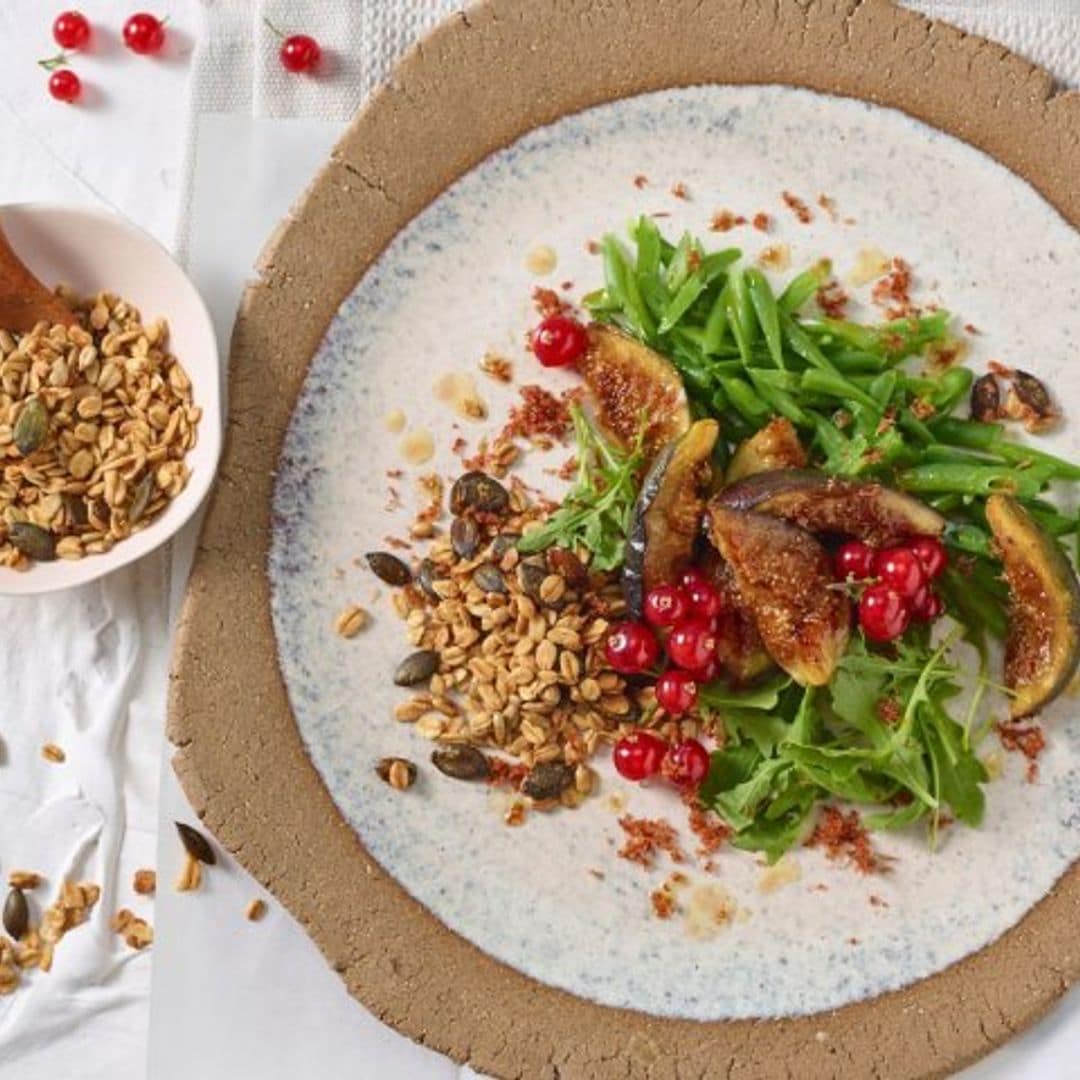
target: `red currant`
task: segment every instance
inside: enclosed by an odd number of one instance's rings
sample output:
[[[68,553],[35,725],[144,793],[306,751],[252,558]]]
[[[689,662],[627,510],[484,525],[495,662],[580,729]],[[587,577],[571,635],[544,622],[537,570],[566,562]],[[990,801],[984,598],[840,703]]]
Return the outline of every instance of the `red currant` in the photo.
[[[647,731],[637,731],[619,739],[615,744],[613,751],[613,762],[618,773],[627,780],[639,781],[659,773],[669,746],[664,740]]]
[[[708,751],[697,739],[684,739],[670,748],[662,766],[663,775],[680,787],[697,788],[708,774],[710,766],[710,757]]]
[[[691,613],[707,620],[714,620],[722,613],[724,606],[723,596],[713,583],[705,579],[694,581],[684,588]]]
[[[318,43],[312,36],[301,34],[290,36],[283,41],[279,55],[283,67],[291,73],[300,73],[313,70],[321,60],[322,52]]]
[[[948,564],[948,558],[946,550],[941,541],[935,537],[929,536],[919,536],[910,541],[907,546],[914,554],[922,566],[927,578],[932,580],[938,577]]]
[[[683,669],[696,672],[703,670],[715,659],[717,642],[715,630],[707,620],[697,617],[691,617],[680,622],[674,626],[667,642],[667,651],[671,661]]]
[[[52,29],[54,39],[61,48],[68,49],[80,49],[88,42],[91,31],[90,23],[84,15],[77,11],[65,11],[56,17]]]
[[[561,315],[553,315],[546,318],[537,326],[532,336],[532,350],[544,367],[558,367],[575,363],[584,353],[588,345],[588,337],[585,328],[575,319]]]
[[[698,696],[698,689],[695,676],[692,672],[676,669],[671,669],[662,674],[657,681],[655,688],[656,701],[670,715],[680,715],[693,709],[696,704]]]
[[[675,585],[663,584],[649,590],[644,599],[643,609],[646,620],[653,625],[659,627],[669,627],[683,619],[688,612],[687,598],[682,589]]]
[[[880,583],[872,585],[865,589],[860,599],[858,609],[859,621],[865,635],[873,641],[888,642],[902,635],[907,628],[910,617],[909,609],[902,596],[893,588],[886,584]]]
[[[917,595],[910,605],[911,618],[919,621],[930,622],[936,620],[944,612],[944,605],[940,597],[934,590],[927,586]]]
[[[155,15],[143,12],[132,15],[124,24],[122,34],[126,46],[134,52],[141,55],[151,55],[160,52],[164,44],[165,38],[164,23]]]
[[[616,624],[610,631],[605,644],[605,656],[610,667],[621,674],[638,674],[646,671],[654,666],[658,660],[660,649],[656,638],[651,629],[642,622],[625,621]]]
[[[845,581],[850,579],[863,580],[872,576],[874,557],[874,550],[861,541],[852,541],[842,545],[836,552],[834,556],[834,571],[838,580]]]
[[[927,577],[921,562],[910,549],[902,547],[882,549],[874,558],[874,573],[882,583],[892,588],[907,602],[911,602],[927,584]]]
[[[55,99],[67,103],[72,103],[80,97],[82,90],[82,84],[78,75],[69,69],[58,69],[51,74],[48,83],[49,94]]]

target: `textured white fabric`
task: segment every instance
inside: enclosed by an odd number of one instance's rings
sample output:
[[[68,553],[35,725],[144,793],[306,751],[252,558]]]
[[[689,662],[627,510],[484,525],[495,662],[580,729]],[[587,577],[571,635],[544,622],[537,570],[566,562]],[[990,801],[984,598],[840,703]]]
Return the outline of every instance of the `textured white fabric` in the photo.
[[[0,623],[5,629],[0,655],[0,877],[19,864],[47,874],[46,901],[66,874],[85,876],[107,886],[95,918],[62,942],[52,974],[28,978],[28,987],[0,1002],[0,1079],[136,1080],[143,1077],[150,953],[132,954],[107,930],[108,914],[124,903],[149,914],[150,904],[130,896],[131,871],[154,863],[158,774],[168,642],[169,557],[162,552],[105,580],[67,595],[14,601],[0,598]],[[73,109],[50,101],[36,60],[56,51],[49,38],[49,20],[63,5],[33,0],[3,0],[0,9],[0,127],[6,137],[0,157],[0,201],[50,200],[111,206],[169,243],[186,234],[185,151],[196,113],[212,111],[347,120],[416,36],[460,5],[453,0],[172,0],[155,6],[124,0],[72,0],[98,27],[93,50],[73,60],[88,89],[84,104]],[[1080,0],[908,0],[911,6],[1004,42],[1047,66],[1063,82],[1080,85]],[[278,66],[276,40],[263,20],[267,16],[282,32],[310,32],[322,42],[330,61],[319,77],[288,77]],[[139,6],[170,15],[169,48],[161,59],[135,57],[118,42],[123,19]],[[257,985],[239,987],[210,964],[211,978],[189,983],[192,995],[248,995],[257,1016]],[[1014,1048],[1013,1075],[1020,1075],[1045,1036],[1036,1032]],[[69,760],[62,767],[43,763],[38,750],[47,739],[63,745]],[[358,1075],[353,1062],[327,1077]],[[294,1063],[296,1072],[308,1059],[302,1046]],[[182,1056],[187,1035],[177,1039],[173,1053]],[[215,1080],[220,1074],[204,1066],[199,1075]],[[1039,1076],[1067,1076],[1047,1068]],[[373,1039],[372,1060],[381,1060]]]

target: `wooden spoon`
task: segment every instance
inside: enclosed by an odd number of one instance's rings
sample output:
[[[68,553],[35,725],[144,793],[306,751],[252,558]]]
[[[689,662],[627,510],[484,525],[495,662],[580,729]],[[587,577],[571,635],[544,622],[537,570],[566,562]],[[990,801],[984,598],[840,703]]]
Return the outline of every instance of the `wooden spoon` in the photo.
[[[15,332],[28,332],[40,321],[56,324],[72,325],[78,320],[68,304],[39,281],[14,252],[0,225],[0,328]]]

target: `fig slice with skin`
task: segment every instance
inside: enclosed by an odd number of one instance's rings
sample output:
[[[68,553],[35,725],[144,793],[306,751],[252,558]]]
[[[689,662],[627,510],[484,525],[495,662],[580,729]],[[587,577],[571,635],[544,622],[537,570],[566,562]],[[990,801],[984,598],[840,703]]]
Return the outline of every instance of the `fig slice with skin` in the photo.
[[[941,515],[912,496],[875,483],[844,480],[814,470],[782,469],[755,474],[727,487],[716,497],[720,505],[739,510],[751,510],[788,520],[811,532],[855,537],[875,547],[882,547],[911,536],[940,536],[947,524]]]
[[[801,469],[807,465],[807,457],[792,423],[786,417],[776,417],[753,435],[741,443],[736,450],[726,472],[726,483],[731,484],[748,476],[781,469]]]
[[[634,511],[626,551],[623,580],[627,604],[633,617],[640,618],[645,592],[660,584],[674,582],[679,574],[692,560],[696,543],[700,535],[706,496],[712,473],[710,461],[719,433],[719,424],[713,419],[703,419],[694,423],[682,437],[662,449],[655,459],[641,487]]]
[[[587,328],[588,347],[578,362],[578,369],[592,397],[597,421],[604,434],[623,449],[632,447],[641,429],[645,424],[644,441],[647,458],[690,428],[689,407],[681,378],[671,362],[647,346],[612,327],[600,324],[592,324]]]
[[[741,686],[752,682],[776,667],[764,645],[752,618],[745,609],[745,604],[738,592],[730,569],[711,547],[702,559],[701,568],[719,590],[723,599],[723,608],[716,625],[717,658],[723,669],[735,685]]]
[[[850,632],[851,606],[843,591],[834,588],[831,561],[823,546],[807,531],[782,519],[755,512],[732,510],[713,499],[708,512],[709,536],[729,569],[739,595],[771,657],[803,687],[828,684],[844,652]]]
[[[1080,655],[1080,584],[1073,568],[1056,543],[1013,497],[999,494],[987,499],[986,514],[1010,590],[1009,626],[1005,649],[1004,684],[1013,694],[1010,704],[1010,718],[1016,720],[1029,717],[1047,705],[1067,687],[1076,672]]]

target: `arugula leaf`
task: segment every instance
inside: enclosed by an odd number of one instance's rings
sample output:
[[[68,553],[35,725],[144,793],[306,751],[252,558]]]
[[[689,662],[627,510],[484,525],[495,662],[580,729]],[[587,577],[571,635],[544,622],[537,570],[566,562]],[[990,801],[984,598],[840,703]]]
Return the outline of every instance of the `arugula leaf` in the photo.
[[[595,570],[613,570],[624,562],[626,543],[637,493],[637,478],[643,458],[643,428],[632,450],[627,454],[607,442],[588,421],[581,409],[574,405],[571,409],[577,447],[578,473],[575,483],[560,507],[539,528],[526,532],[517,542],[517,549],[524,554],[531,554],[555,545],[571,549],[582,546],[592,553],[591,564]]]

